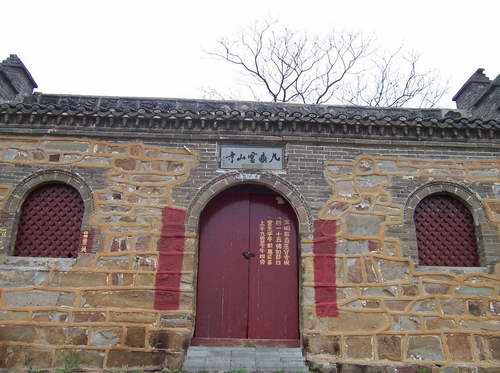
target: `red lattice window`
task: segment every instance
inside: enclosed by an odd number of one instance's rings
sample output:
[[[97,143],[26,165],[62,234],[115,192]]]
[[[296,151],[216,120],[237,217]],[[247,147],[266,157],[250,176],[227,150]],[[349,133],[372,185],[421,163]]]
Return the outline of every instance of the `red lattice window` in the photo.
[[[472,214],[462,201],[449,195],[432,195],[423,199],[416,207],[414,217],[417,239],[419,264],[437,266],[458,266],[462,267],[479,266],[478,250]]]
[[[81,228],[84,211],[84,203],[78,191],[69,185],[61,183],[41,185],[29,194],[22,206],[20,219],[16,238],[15,255],[20,256],[43,257],[55,257],[74,258],[78,255],[81,238]]]

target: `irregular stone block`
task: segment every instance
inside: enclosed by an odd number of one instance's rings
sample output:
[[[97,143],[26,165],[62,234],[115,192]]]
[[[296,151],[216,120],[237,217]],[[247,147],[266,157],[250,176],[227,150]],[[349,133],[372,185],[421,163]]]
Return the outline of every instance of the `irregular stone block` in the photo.
[[[4,269],[0,270],[0,287],[5,288],[23,287],[27,287],[45,284],[47,280],[48,276],[48,271],[21,271],[15,268],[11,270],[6,270]]]
[[[385,359],[395,361],[401,361],[402,358],[401,353],[401,337],[397,336],[388,335],[386,336],[377,336],[377,341],[378,357],[383,360]]]
[[[157,313],[139,312],[118,312],[110,311],[110,320],[116,322],[144,323],[148,324],[153,323],[157,320]]]
[[[160,327],[165,328],[192,328],[193,319],[191,314],[162,314],[160,317]]]
[[[447,330],[456,328],[456,326],[453,320],[447,319],[443,319],[439,317],[428,317],[430,318],[425,318],[425,321],[427,329],[434,330]]]
[[[11,346],[7,345],[0,348],[0,368],[12,370],[15,369],[24,369],[28,367],[37,368],[48,368],[52,366],[52,350],[39,347],[38,348],[26,346]]]
[[[455,293],[461,295],[471,295],[484,296],[490,296],[493,290],[492,288],[480,287],[462,286],[455,288]]]
[[[0,325],[0,341],[21,342],[26,342],[28,343],[33,342],[36,336],[36,330],[34,326],[30,325]]]
[[[349,258],[346,260],[346,264],[347,278],[346,277],[347,282],[355,283],[359,283],[363,282],[363,278],[362,259],[360,258]]]
[[[424,283],[424,289],[426,293],[430,295],[439,294],[446,294],[450,291],[450,286],[446,284],[438,283]]]
[[[382,223],[384,222],[385,218],[380,216],[360,214],[349,213],[344,216],[345,222],[346,235],[357,236],[375,236],[379,235]]]
[[[104,312],[90,311],[74,311],[73,314],[73,321],[76,322],[102,322],[106,321],[106,315]]]
[[[145,328],[143,327],[128,327],[127,330],[126,339],[125,343],[127,346],[134,347],[139,347],[141,348],[145,346]]]
[[[54,311],[42,311],[38,312],[33,312],[32,316],[32,320],[37,321],[50,321],[63,322],[67,321],[69,316],[68,313],[64,312]]]
[[[463,300],[451,298],[449,299],[441,299],[440,301],[442,309],[445,315],[461,315],[465,313],[465,303]]]
[[[321,319],[319,321],[319,328],[326,328],[326,330],[330,330],[338,332],[354,332],[359,331],[364,333],[369,332],[381,331],[386,330],[389,326],[388,316],[382,313],[373,312],[367,313],[356,312],[340,311],[339,312],[337,317]]]
[[[412,307],[413,312],[423,312],[428,313],[433,312],[433,313],[437,312],[438,308],[437,301],[433,299],[423,299],[425,300],[420,300],[415,302]]]
[[[336,336],[329,336],[314,335],[308,336],[305,339],[306,350],[311,354],[321,354],[325,353],[333,356],[340,357],[340,337]]]
[[[35,290],[31,291],[22,291],[18,292],[12,291],[6,291],[4,294],[4,299],[7,306],[14,307],[52,306],[72,306],[74,303],[75,297],[74,293],[70,292],[50,291]]]
[[[131,158],[126,158],[128,159],[116,159],[115,162],[115,166],[124,170],[129,170],[127,171],[135,170],[137,162],[135,159]]]
[[[343,339],[345,340],[345,346],[344,350],[347,358],[358,359],[373,359],[373,345],[372,338],[368,336],[347,336]]]
[[[110,291],[94,290],[82,291],[81,295],[82,297],[82,302],[84,307],[108,307],[131,308],[153,308],[154,296],[154,291],[150,290],[135,290],[132,289],[128,290],[108,290]]]
[[[51,286],[70,287],[85,287],[102,286],[106,286],[107,282],[107,273],[91,272],[70,271],[68,272],[54,272],[51,282]]]
[[[105,329],[94,329],[89,332],[89,345],[100,347],[114,347],[120,342],[121,338],[121,328],[107,328]]]
[[[118,350],[110,350],[108,354],[107,365],[108,368],[120,368],[124,366],[130,368],[153,367],[163,367],[165,363],[165,359],[166,355],[165,351],[154,351],[150,352],[140,351]]]
[[[468,336],[463,334],[451,334],[446,336],[446,341],[448,346],[448,350],[450,354],[452,360],[457,361],[472,361],[473,357],[471,348]]]
[[[67,141],[45,141],[41,143],[42,147],[48,150],[70,151],[85,152],[89,151],[90,144],[85,142]]]
[[[13,311],[4,310],[0,311],[0,320],[29,320],[30,316],[29,312],[19,311]]]
[[[97,263],[97,267],[99,268],[118,269],[129,269],[129,256],[125,256],[121,255],[123,256],[112,256],[102,257],[98,258]]]
[[[379,273],[383,281],[387,281],[404,280],[408,277],[409,271],[409,263],[406,261],[397,261],[375,258],[374,259],[378,265]]]
[[[409,359],[419,360],[440,361],[444,360],[444,356],[441,341],[439,337],[435,336],[422,336],[408,336],[408,344],[407,355]]]
[[[133,284],[133,279],[134,275],[131,273],[112,273],[111,276],[111,284],[115,286],[128,286]]]
[[[189,345],[189,339],[187,335],[180,332],[171,331],[163,330],[157,330],[155,331],[150,331],[148,340],[149,344],[152,348],[159,349],[165,349],[181,351],[185,350]]]
[[[55,367],[64,367],[66,359],[73,359],[78,361],[78,365],[82,368],[102,368],[104,363],[105,352],[98,350],[71,349],[70,349],[58,349],[55,353]]]

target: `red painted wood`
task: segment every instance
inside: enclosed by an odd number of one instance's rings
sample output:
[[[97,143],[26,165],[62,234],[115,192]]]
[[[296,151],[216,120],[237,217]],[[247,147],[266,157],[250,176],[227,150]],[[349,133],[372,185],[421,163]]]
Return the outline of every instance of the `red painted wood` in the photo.
[[[16,239],[15,255],[20,256],[77,258],[80,249],[81,237],[81,228],[84,211],[84,203],[78,191],[69,185],[61,183],[51,183],[39,187],[29,194],[23,204]]]
[[[195,337],[206,338],[247,338],[248,303],[248,261],[242,256],[242,252],[248,249],[249,200],[246,194],[242,194],[229,190],[214,198],[204,210],[200,219],[200,241],[197,292],[197,311]]]
[[[336,248],[336,220],[325,220],[319,219],[314,222],[314,243],[313,247],[314,255],[315,298],[317,316],[322,317],[333,317],[337,316],[338,312],[336,300],[336,268],[335,264]]]
[[[240,346],[242,340],[260,344],[277,342],[276,345],[297,346],[299,337],[298,314],[298,270],[297,247],[297,224],[293,210],[285,200],[266,188],[255,186],[243,186],[223,192],[208,204],[200,218],[200,239],[195,343],[204,344],[217,343],[226,344],[228,338]],[[289,266],[260,265],[259,258],[260,221],[266,219],[278,219],[290,221]],[[248,260],[241,254],[248,249],[254,256]]]
[[[252,194],[250,196],[250,243],[251,251],[257,255],[250,260],[250,307],[248,329],[248,338],[273,339],[299,339],[298,310],[298,274],[296,217],[291,207],[283,198],[274,193],[270,194]],[[273,221],[273,238],[274,252],[272,265],[261,264],[259,260],[259,225],[260,221]],[[281,260],[278,261],[276,253],[276,243],[277,233],[281,231],[282,238],[284,233],[283,227],[288,220],[290,229],[289,238],[289,265],[285,265],[284,250],[281,250]],[[277,221],[281,221],[281,229],[278,229]]]
[[[184,249],[185,235],[185,222],[186,214],[184,210],[167,207],[163,209],[162,218],[162,224],[158,248],[159,254],[158,267],[156,275],[154,304],[155,310],[177,310],[179,307],[181,274]]]

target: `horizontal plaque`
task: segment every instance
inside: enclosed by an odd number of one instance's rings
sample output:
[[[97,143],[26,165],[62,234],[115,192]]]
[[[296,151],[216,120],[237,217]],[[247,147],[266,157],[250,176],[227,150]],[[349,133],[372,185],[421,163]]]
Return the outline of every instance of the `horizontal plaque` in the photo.
[[[279,170],[284,168],[284,164],[283,147],[266,147],[241,145],[220,145],[220,167],[224,169],[268,169]]]

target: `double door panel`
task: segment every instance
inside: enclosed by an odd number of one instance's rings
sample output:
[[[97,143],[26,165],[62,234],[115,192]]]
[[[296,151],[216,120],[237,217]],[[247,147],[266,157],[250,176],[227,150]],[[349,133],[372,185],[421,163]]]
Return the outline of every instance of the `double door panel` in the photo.
[[[200,243],[197,294],[197,311],[195,337],[215,339],[246,339],[295,340],[299,339],[298,324],[298,295],[296,223],[294,212],[288,203],[277,194],[264,188],[254,187],[250,189],[228,190],[211,201],[204,211],[200,221]]]

